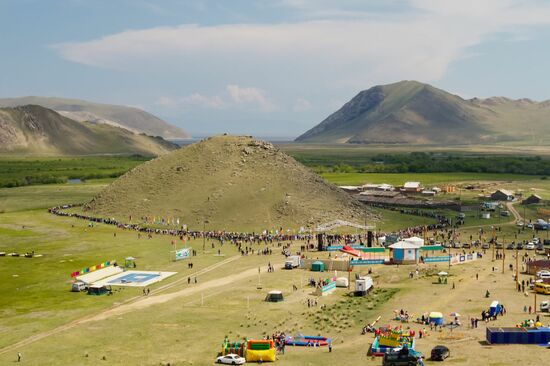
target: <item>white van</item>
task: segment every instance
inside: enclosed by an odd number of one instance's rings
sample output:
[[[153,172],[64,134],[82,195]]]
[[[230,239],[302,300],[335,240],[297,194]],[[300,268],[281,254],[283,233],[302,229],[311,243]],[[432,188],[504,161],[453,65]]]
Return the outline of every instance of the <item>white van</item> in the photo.
[[[77,281],[73,283],[71,289],[72,292],[77,292],[86,291],[87,287],[87,286],[84,282],[80,281]]]

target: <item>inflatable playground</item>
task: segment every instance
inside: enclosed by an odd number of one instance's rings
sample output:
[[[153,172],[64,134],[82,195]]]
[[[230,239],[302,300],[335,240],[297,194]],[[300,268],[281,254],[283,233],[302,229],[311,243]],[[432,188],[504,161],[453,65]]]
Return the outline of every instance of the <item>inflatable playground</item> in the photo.
[[[285,339],[285,345],[295,346],[316,347],[327,346],[331,343],[331,339],[326,337],[318,336],[307,336],[300,334],[293,337],[288,335]]]
[[[245,356],[246,362],[275,362],[275,351],[274,344],[273,340],[248,340],[246,345]]]
[[[244,353],[246,346],[246,342],[230,342],[227,337],[226,337],[223,342],[222,347],[220,354],[222,356],[224,356],[228,354],[236,354],[242,357],[244,357]]]
[[[236,354],[246,359],[246,362],[276,362],[274,342],[271,340],[249,340],[242,342],[230,342],[226,337],[222,344],[222,348],[220,354],[222,356],[229,354]]]
[[[415,335],[414,331],[404,331],[400,329],[393,329],[389,328],[380,328],[375,331],[375,338],[370,349],[369,354],[373,356],[381,356],[392,351],[407,348],[412,351],[414,351],[415,345]]]

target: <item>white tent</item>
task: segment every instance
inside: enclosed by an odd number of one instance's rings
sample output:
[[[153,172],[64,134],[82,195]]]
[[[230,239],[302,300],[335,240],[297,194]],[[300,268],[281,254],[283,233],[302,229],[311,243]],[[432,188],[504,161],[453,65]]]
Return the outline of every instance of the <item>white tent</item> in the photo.
[[[96,282],[100,280],[123,272],[123,269],[117,266],[109,266],[83,275],[77,276],[77,280],[81,281],[86,284],[91,284]]]
[[[416,245],[419,246],[419,247],[424,245],[424,240],[421,238],[414,236],[409,238],[403,239],[403,241],[411,243]]]
[[[399,241],[389,246],[388,248],[395,249],[417,249],[422,245],[418,245],[411,242],[405,241]]]

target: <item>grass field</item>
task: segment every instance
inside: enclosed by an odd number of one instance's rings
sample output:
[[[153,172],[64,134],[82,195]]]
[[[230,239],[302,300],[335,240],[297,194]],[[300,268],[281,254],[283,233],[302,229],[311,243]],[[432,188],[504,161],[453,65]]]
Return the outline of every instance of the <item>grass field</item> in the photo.
[[[7,212],[20,211],[49,208],[62,203],[84,203],[88,201],[111,181],[110,179],[104,179],[102,180],[93,180],[85,183],[73,184],[69,183],[65,184],[37,185],[23,187],[9,188],[0,188],[0,213]]]
[[[22,157],[0,156],[0,187],[14,187],[40,184],[61,183],[65,182],[69,179],[79,179],[84,180],[106,178],[114,178],[119,176],[134,167],[150,159],[139,156],[93,156],[71,157]]]
[[[42,339],[6,352],[0,351],[0,365],[14,362],[16,351],[22,352],[25,365],[58,364],[93,365],[98,363],[148,365],[207,365],[212,363],[225,336],[231,339],[260,338],[279,330],[292,334],[299,333],[332,337],[334,351],[288,347],[277,363],[284,365],[380,364],[380,360],[365,357],[372,335],[360,335],[361,326],[381,316],[381,324],[399,324],[391,320],[394,309],[404,308],[414,317],[428,311],[461,312],[463,324],[473,315],[477,315],[495,298],[507,305],[508,314],[493,325],[506,326],[525,318],[522,305],[534,303],[531,294],[527,299],[515,291],[507,273],[491,272],[490,267],[497,265],[500,272],[500,262],[492,262],[489,254],[477,263],[447,269],[447,264],[421,266],[422,279],[408,281],[407,276],[414,266],[381,266],[372,268],[377,290],[367,297],[350,298],[344,288],[326,297],[317,298],[318,305],[308,309],[306,300],[315,298],[305,284],[309,277],[317,278],[330,275],[301,270],[285,271],[280,269],[283,258],[278,255],[240,257],[198,277],[198,284],[187,285],[186,277],[234,256],[237,251],[230,245],[212,247],[207,243],[207,252],[202,255],[202,240],[189,243],[200,253],[193,260],[196,268],[189,270],[185,262],[169,262],[170,238],[156,235],[153,239],[137,239],[136,234],[104,225],[88,228],[85,221],[52,216],[40,211],[3,213],[0,234],[0,251],[35,251],[45,256],[33,259],[1,257],[0,276],[8,280],[0,283],[2,294],[14,294],[0,298],[2,321],[0,332],[0,349],[28,337],[46,334]],[[101,261],[116,258],[120,260],[129,254],[137,257],[138,270],[177,270],[178,275],[162,283],[151,286],[152,294],[145,298],[139,289],[127,288],[111,296],[95,297],[69,292],[69,273],[75,269]],[[446,329],[417,341],[417,349],[425,354],[436,344],[447,344],[452,350],[451,364],[468,365],[473,361],[501,365],[534,362],[545,354],[545,350],[535,346],[503,346],[504,352],[494,353],[481,344],[485,331],[483,326],[477,329],[460,328],[451,333]],[[283,303],[270,304],[263,301],[266,291],[280,289],[286,298]],[[433,273],[443,268],[450,273],[448,286],[434,285]],[[53,328],[83,317],[87,319],[50,333]],[[265,266],[269,261],[276,266],[275,273],[265,273]],[[325,257],[328,253],[309,253],[310,257]],[[486,289],[492,293],[491,299],[483,298]],[[162,286],[172,283],[173,287],[161,292]],[[418,332],[421,325],[407,324]],[[365,273],[368,268],[356,268],[357,273]],[[225,257],[215,256],[219,247]],[[514,261],[509,255],[505,267]],[[451,289],[451,283],[456,283],[456,290]],[[390,220],[401,221],[397,215]],[[262,265],[260,277],[257,270]]]
[[[171,262],[169,253],[174,239],[182,246],[178,238],[156,235],[150,240],[134,232],[100,224],[90,228],[86,221],[49,215],[44,208],[60,204],[86,202],[109,183],[110,178],[78,184],[53,184],[0,189],[0,252],[34,252],[44,256],[33,258],[0,257],[0,365],[13,364],[19,351],[23,354],[23,363],[30,365],[168,365],[212,365],[225,335],[232,339],[261,338],[280,329],[291,335],[298,333],[327,336],[333,339],[333,353],[326,349],[289,347],[276,363],[283,365],[381,365],[381,360],[365,356],[373,336],[360,334],[362,326],[380,316],[380,325],[399,325],[392,319],[394,310],[403,308],[415,317],[429,311],[441,311],[449,321],[450,312],[461,312],[463,324],[467,324],[470,316],[477,316],[495,299],[506,305],[509,314],[488,325],[511,326],[534,315],[525,314],[522,307],[536,304],[532,294],[524,295],[515,291],[508,265],[516,263],[509,250],[504,261],[505,273],[501,273],[502,262],[491,260],[492,251],[487,251],[482,259],[474,263],[448,268],[448,264],[420,265],[421,279],[409,280],[408,276],[417,266],[372,266],[376,290],[367,297],[349,297],[347,289],[338,289],[330,296],[316,297],[306,283],[310,277],[316,279],[333,276],[334,272],[317,273],[306,270],[282,270],[283,257],[277,244],[243,244],[256,249],[271,248],[274,254],[241,256],[233,245],[227,243],[223,246],[199,239],[185,243],[199,253],[191,259],[194,269],[188,269],[187,261]],[[444,344],[451,348],[451,358],[445,362],[457,365],[487,364],[491,365],[538,364],[546,357],[547,350],[537,346],[489,346],[484,344],[485,328],[482,323],[478,329],[458,328],[451,333],[447,327],[417,342],[417,349],[426,355],[435,344]],[[121,263],[126,256],[135,256],[138,270],[176,271],[177,275],[151,287],[151,295],[143,297],[141,288],[125,288],[109,296],[96,297],[70,291],[70,272],[115,258]],[[337,175],[325,177],[339,184],[358,184],[351,181],[399,184],[417,179],[425,185],[477,181],[490,182],[484,189],[489,190],[497,186],[550,197],[550,188],[547,182],[531,176],[429,173],[420,175],[400,174]],[[491,225],[498,226],[498,241],[506,243],[549,234],[519,229],[507,218],[477,219],[477,212],[468,212],[465,226],[458,230],[459,240],[489,239],[492,235]],[[381,218],[376,224],[376,230],[391,231],[431,223],[433,219],[381,209],[372,209]],[[271,304],[263,301],[268,290],[282,290],[285,302]],[[450,272],[449,285],[437,285],[436,273],[442,270]],[[369,267],[355,267],[350,276],[366,274]],[[536,206],[525,209],[527,218],[537,218]],[[326,258],[328,253],[307,252],[307,258]],[[472,199],[479,192],[462,192],[463,198]],[[308,308],[307,299],[316,299],[319,305]],[[303,243],[294,241],[290,250],[297,251]],[[276,266],[273,273],[265,272],[268,262]],[[543,313],[542,323],[550,323],[550,317]],[[420,324],[405,324],[418,332]],[[439,211],[449,217],[457,214],[450,211]],[[197,276],[197,285],[186,281]],[[484,295],[488,289],[492,295],[488,300]]]

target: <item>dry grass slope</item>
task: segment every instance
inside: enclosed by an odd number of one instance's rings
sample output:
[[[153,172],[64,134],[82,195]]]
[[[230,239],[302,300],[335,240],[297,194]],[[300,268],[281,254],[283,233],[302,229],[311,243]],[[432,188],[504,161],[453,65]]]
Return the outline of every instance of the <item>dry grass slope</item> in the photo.
[[[366,211],[357,201],[324,180],[269,143],[256,140],[250,137],[218,136],[188,146],[138,166],[114,182],[83,208],[93,214],[127,221],[130,215],[136,218],[151,216],[166,218],[179,218],[192,229],[202,229],[204,220],[208,221],[207,229],[224,230],[260,230],[280,227],[294,229],[313,226],[317,223],[338,219],[345,219],[360,223],[365,221]]]
[[[36,105],[28,105],[14,108],[0,108],[0,152],[8,153],[73,155],[90,154],[126,154],[159,155],[174,149],[176,145],[162,139],[132,132],[126,129],[105,124],[97,124],[85,122],[78,122],[63,116],[52,110]]]

